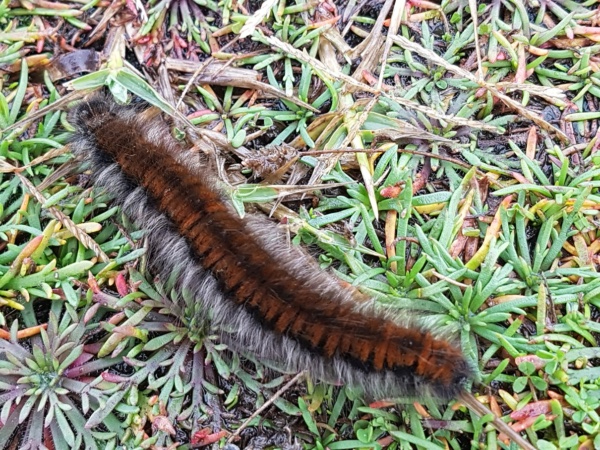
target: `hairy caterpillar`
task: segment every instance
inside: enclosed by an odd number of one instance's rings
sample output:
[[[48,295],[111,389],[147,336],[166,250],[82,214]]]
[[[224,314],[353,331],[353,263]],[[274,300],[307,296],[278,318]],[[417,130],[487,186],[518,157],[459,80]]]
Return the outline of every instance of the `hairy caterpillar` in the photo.
[[[323,271],[300,249],[289,247],[277,227],[265,218],[253,216],[243,219],[228,205],[218,187],[218,181],[211,171],[189,162],[181,145],[171,136],[169,127],[156,110],[139,103],[127,106],[119,105],[107,94],[96,94],[70,110],[69,120],[76,128],[69,144],[76,155],[89,162],[95,184],[111,193],[127,215],[139,226],[149,231],[147,242],[152,269],[160,278],[166,279],[177,272],[179,289],[190,291],[199,303],[200,320],[210,318],[221,331],[221,337],[232,349],[275,361],[287,371],[309,370],[316,378],[359,386],[370,397],[408,396],[417,398],[434,397],[442,401],[458,398],[480,415],[491,413],[465,390],[465,384],[474,377],[471,367],[457,346],[445,337],[436,337],[413,316],[402,317],[376,306],[372,300]],[[534,448],[506,424],[494,416],[493,424],[524,449]]]
[[[221,331],[221,339],[235,350],[275,361],[287,371],[309,370],[316,378],[358,386],[370,397],[407,396],[417,398],[433,397],[442,401],[458,398],[481,416],[492,413],[463,388],[475,375],[456,344],[444,336],[437,337],[415,317],[396,314],[376,306],[372,300],[323,271],[300,249],[289,247],[277,227],[265,218],[254,216],[243,219],[228,205],[218,187],[218,181],[211,171],[190,162],[183,148],[171,135],[169,127],[155,109],[139,104],[122,106],[105,94],[96,94],[70,110],[68,119],[76,128],[69,144],[76,155],[89,162],[95,184],[112,194],[128,216],[139,226],[149,231],[147,242],[152,271],[165,280],[177,272],[179,289],[189,291],[199,303],[200,321],[210,318]],[[494,415],[493,425],[525,449],[534,449],[517,433]]]
[[[455,398],[473,374],[460,349],[446,339],[438,339],[415,318],[398,318],[376,306],[355,288],[342,286],[338,280],[318,268],[312,259],[297,248],[289,248],[274,224],[259,216],[241,219],[222,197],[214,176],[207,169],[192,167],[182,161],[183,150],[170,133],[168,125],[153,109],[140,105],[120,106],[106,95],[97,94],[69,111],[69,121],[77,128],[70,143],[74,153],[90,162],[94,182],[114,195],[126,214],[139,226],[149,230],[148,251],[153,270],[160,276],[167,277],[175,270],[181,271],[179,285],[193,294],[203,306],[199,311],[211,311],[212,320],[223,330],[222,340],[235,349],[250,352],[260,358],[274,359],[290,370],[308,369],[317,378],[360,386],[367,395],[378,397],[402,395],[416,397],[432,396],[442,400]]]

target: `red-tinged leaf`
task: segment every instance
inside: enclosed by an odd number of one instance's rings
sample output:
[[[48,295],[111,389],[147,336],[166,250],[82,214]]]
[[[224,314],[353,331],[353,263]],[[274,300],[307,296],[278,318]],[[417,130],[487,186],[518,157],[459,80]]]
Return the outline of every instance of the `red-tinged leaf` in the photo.
[[[101,305],[100,303],[95,303],[86,311],[83,318],[84,322],[84,323],[88,323],[94,317]]]
[[[517,68],[515,76],[515,83],[524,83],[527,78],[527,69],[526,67],[527,63],[525,50],[523,45],[519,43],[517,50],[518,57]]]
[[[491,395],[489,397],[489,406],[492,412],[498,417],[502,417],[503,414],[501,409],[495,396]]]
[[[194,433],[194,434],[191,441],[193,445],[194,444],[206,438],[211,432],[212,431],[208,428],[204,428]]]
[[[382,197],[389,198],[397,198],[400,194],[402,191],[402,187],[397,184],[395,185],[386,187],[382,189],[381,188],[380,194]]]
[[[204,116],[205,115],[212,114],[215,112],[209,109],[203,109],[196,111],[186,117],[190,120],[195,118]]]
[[[44,439],[44,443],[45,447],[49,450],[55,450],[54,441],[54,439],[52,435],[50,427],[44,427],[44,434],[43,432]]]
[[[515,364],[518,366],[520,363],[525,362],[529,362],[533,364],[536,370],[538,370],[542,369],[545,365],[547,361],[544,360],[535,355],[527,355],[523,356],[517,357],[515,359]]]
[[[423,417],[430,420],[431,416],[425,408],[424,406],[417,402],[414,402],[413,405],[415,408],[417,413]]]
[[[531,46],[531,45],[527,47],[528,52],[536,56],[544,56],[548,54],[549,52],[549,50],[537,47]]]
[[[428,180],[431,173],[431,162],[430,158],[426,158],[422,168],[420,172],[416,176],[413,183],[413,187],[412,189],[414,195],[419,191],[424,188]]]
[[[549,157],[550,161],[556,165],[557,167],[561,168],[563,164],[562,163],[559,159],[553,156],[549,155]]]
[[[94,357],[94,354],[86,352],[85,351],[85,345],[84,347],[84,351],[79,357],[74,360],[70,366],[70,368],[73,368],[78,367],[82,365],[87,362]]]
[[[126,314],[124,312],[120,312],[115,314],[108,320],[109,321],[107,322],[113,325],[115,325],[120,322],[127,318]]]
[[[376,401],[372,403],[369,404],[369,407],[375,409],[379,409],[391,407],[396,405],[396,403],[395,402],[385,401],[381,400],[383,401]]]
[[[366,70],[363,70],[362,73],[363,78],[372,86],[376,85],[378,81],[378,78],[376,77],[370,72]]]
[[[117,374],[106,371],[103,371],[101,375],[102,379],[109,382],[118,383],[131,381],[129,377],[124,377]]]
[[[383,438],[382,438],[377,441],[378,444],[384,448],[389,446],[390,445],[395,441],[393,437],[391,436],[387,436]]]
[[[123,273],[119,272],[115,280],[115,283],[118,293],[123,297],[129,294],[129,290],[126,279],[125,278]]]
[[[103,342],[95,342],[97,343],[85,344],[84,347],[84,352],[90,353],[94,355],[96,355],[101,348],[103,344]]]
[[[129,365],[133,367],[143,367],[147,364],[145,362],[141,361],[131,358],[124,356],[123,359],[124,362]]]
[[[511,172],[511,175],[520,183],[525,184],[529,184],[530,182],[522,175],[516,172]]]
[[[227,436],[228,432],[223,430],[216,433],[206,434],[206,430],[202,430],[194,434],[191,441],[192,445],[200,446],[206,446],[214,443]]]
[[[519,433],[525,430],[530,427],[537,421],[539,416],[532,416],[520,421],[515,423],[511,425],[512,429]],[[545,419],[551,421],[557,416],[553,415],[545,415]]]
[[[510,416],[512,420],[521,421],[530,418],[537,418],[541,414],[548,414],[551,410],[550,400],[543,400],[541,401],[533,402],[526,405],[522,408],[518,410],[511,413]]]
[[[596,448],[592,439],[588,439],[582,443],[578,446],[578,450],[595,450],[595,448]]]
[[[572,29],[574,33],[579,34],[591,35],[596,34],[596,35],[600,34],[600,27],[582,26],[574,26]]]
[[[42,329],[47,329],[47,323],[43,324],[17,331],[17,339],[19,340],[28,338],[33,336],[39,334]],[[10,332],[0,328],[0,339],[10,340]]]
[[[137,10],[134,0],[126,0],[125,4],[128,10],[129,9],[136,17],[138,13]]]
[[[575,33],[573,32],[573,28],[569,27],[571,26],[566,26],[564,30],[565,34],[568,37],[566,38],[572,39],[575,37]],[[593,28],[591,27],[580,27],[583,28]],[[583,34],[585,33],[580,33]]]
[[[551,390],[550,390],[546,392],[548,393],[547,394],[550,399],[554,399],[558,400],[562,402],[564,399],[564,395],[557,393]]]
[[[88,274],[88,278],[87,282],[89,287],[93,292],[95,294],[99,294],[102,292],[101,291],[94,276],[90,271]]]

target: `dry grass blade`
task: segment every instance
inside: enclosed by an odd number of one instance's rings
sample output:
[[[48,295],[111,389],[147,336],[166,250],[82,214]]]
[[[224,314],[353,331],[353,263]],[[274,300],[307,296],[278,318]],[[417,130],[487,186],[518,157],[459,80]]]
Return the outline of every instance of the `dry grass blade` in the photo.
[[[29,114],[24,118],[0,131],[3,134],[13,130],[26,127],[31,123],[44,117],[50,112],[60,109],[66,108],[68,104],[83,97],[89,93],[89,90],[84,90],[80,91],[71,92],[52,103],[36,111]]]
[[[265,0],[261,6],[246,22],[242,28],[240,32],[239,37],[242,39],[252,35],[257,26],[268,16],[269,12],[280,0]]]
[[[363,78],[363,72],[366,71],[371,73],[378,69],[381,61],[386,61],[382,57],[385,53],[381,43],[383,36],[382,29],[386,18],[395,0],[387,0],[383,6],[373,28],[369,34],[354,50],[354,56],[360,55],[362,60],[353,74],[353,78],[359,80]],[[400,7],[405,3],[402,1],[396,3],[395,10],[404,8]]]
[[[347,62],[351,62],[350,55],[352,49],[346,42],[340,32],[335,28],[327,25],[327,29],[323,32],[322,36],[345,58]]]
[[[209,65],[215,61],[212,57],[206,60],[200,64],[197,64],[197,68],[189,79],[184,88],[180,96],[175,109],[179,110],[182,103],[189,90],[194,84],[198,79],[199,75],[204,72]],[[170,86],[168,78],[168,70],[166,66],[162,64],[161,77],[161,81],[163,81],[164,87],[167,88]],[[223,63],[222,67],[223,69],[227,66]],[[222,71],[217,72],[220,74]],[[167,90],[170,92],[170,89]]]
[[[386,128],[373,131],[375,141],[382,141],[380,142],[389,141],[398,141],[402,139],[409,140],[421,140],[440,143],[452,147],[457,145],[451,140],[425,131],[407,122],[398,121],[398,126],[395,128]]]
[[[457,126],[465,126],[471,128],[478,129],[495,133],[499,133],[500,130],[496,126],[490,125],[480,121],[453,116],[441,113],[431,108],[410,100],[390,94],[382,93],[381,95],[389,98],[402,105],[407,107],[407,108],[421,112],[431,118],[439,120]]]
[[[346,90],[356,90],[368,92],[374,94],[380,94],[379,90],[357,80],[339,71],[332,70],[320,61],[312,57],[306,53],[281,40],[274,36],[269,36],[265,38],[267,43],[298,60],[306,63],[315,69],[327,75],[333,80],[340,80],[346,83]]]
[[[407,50],[413,51],[422,57],[429,60],[451,72],[474,82],[478,82],[477,78],[469,72],[457,66],[447,62],[447,61],[435,53],[414,42],[399,35],[389,36],[392,40],[403,48]]]
[[[59,156],[70,151],[67,145],[63,147],[53,149],[36,158],[26,165],[21,167],[14,168],[21,172],[29,168],[45,162],[51,159]]]
[[[355,47],[350,52],[351,59],[363,57],[369,61],[359,66],[362,69],[372,70],[377,66],[373,65],[379,61],[379,57],[381,54],[381,47],[382,29],[386,18],[395,0],[386,0],[369,35]],[[404,1],[402,0],[397,3],[404,3]],[[378,56],[377,60],[372,56]]]
[[[483,80],[484,75],[481,56],[481,49],[479,41],[479,33],[475,31],[474,36],[475,48],[475,52],[477,60],[477,64],[478,70],[476,79]],[[471,16],[473,23],[474,29],[478,31],[478,9],[476,0],[469,0],[469,4]]]
[[[388,31],[385,42],[385,48],[384,48],[381,60],[381,65],[379,77],[377,85],[378,89],[381,89],[383,85],[385,70],[389,53],[393,44],[391,36],[397,33],[400,26],[402,16],[405,12],[406,3],[404,0],[395,2]]]
[[[372,173],[372,169],[366,154],[358,152],[356,155],[357,162],[359,163],[360,170],[373,212],[375,220],[378,220],[379,216],[379,211],[375,194],[375,188]],[[347,136],[341,146],[345,146],[351,143],[355,145],[362,145],[362,140],[357,137],[359,130],[367,119],[369,113],[375,105],[377,101],[377,97],[373,97],[369,103],[357,118],[351,121]]]
[[[276,392],[259,408],[228,438],[227,443],[232,443],[235,438],[250,424],[252,420],[265,410],[275,401],[301,378],[305,375],[306,371],[302,371],[297,374],[288,382]]]
[[[221,86],[231,86],[249,89],[255,89],[276,98],[283,98],[301,107],[309,110],[313,112],[318,112],[318,110],[305,102],[293,96],[288,95],[284,92],[268,84],[258,80],[259,76],[258,72],[250,69],[241,69],[233,67],[229,67],[229,64],[213,60],[208,64],[171,58],[165,58],[165,65],[168,70],[194,74],[192,78],[198,83],[208,83]]]
[[[47,208],[47,209],[56,219],[60,221],[62,225],[72,233],[74,237],[87,248],[93,251],[100,260],[106,263],[110,262],[110,259],[95,241],[88,234],[83,231],[68,217],[61,211],[57,207],[52,206]],[[15,174],[21,181],[35,199],[44,207],[46,200],[42,193],[25,177],[20,172],[15,172]]]
[[[553,87],[523,83],[503,82],[499,82],[494,84],[497,88],[502,89],[507,93],[519,90],[541,98],[550,103],[562,107],[567,106],[567,98],[564,91],[557,87]]]
[[[106,29],[109,22],[120,10],[123,4],[120,3],[113,3],[107,8],[106,8],[102,17],[94,29],[90,32],[89,37],[90,39],[86,46],[88,46],[95,41],[94,37],[99,33],[103,33]]]
[[[0,173],[11,173],[18,172],[18,168],[17,168],[4,160],[5,159],[0,159]]]
[[[553,126],[536,113],[526,108],[516,101],[501,92],[494,86],[486,83],[485,86],[493,95],[501,100],[505,104],[519,113],[519,114],[533,122],[549,133],[555,134],[563,143],[571,144],[571,141],[565,133]]]
[[[489,414],[493,415],[492,423],[497,430],[503,433],[524,450],[536,450],[536,448],[523,439],[520,435],[504,422],[494,415],[492,412],[479,402],[474,395],[466,391],[462,393],[459,399],[460,401],[469,407],[480,416],[484,416]]]

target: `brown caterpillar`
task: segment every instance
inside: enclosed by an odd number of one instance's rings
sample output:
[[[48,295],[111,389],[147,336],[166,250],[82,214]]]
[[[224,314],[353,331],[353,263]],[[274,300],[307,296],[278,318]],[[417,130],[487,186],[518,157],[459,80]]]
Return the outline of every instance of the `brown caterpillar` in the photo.
[[[89,163],[95,184],[111,193],[127,215],[148,232],[148,252],[152,270],[163,280],[177,272],[179,290],[190,292],[198,302],[199,321],[211,320],[221,331],[221,338],[232,348],[264,360],[273,360],[285,370],[296,372],[307,369],[317,378],[361,387],[366,395],[372,397],[407,396],[417,398],[435,397],[439,400],[458,399],[480,416],[490,414],[495,427],[524,449],[531,450],[535,448],[465,390],[465,384],[474,378],[473,370],[455,343],[422,325],[417,316],[385,310],[354,288],[340,285],[339,280],[319,269],[312,259],[298,248],[290,248],[275,225],[262,217],[251,216],[242,220],[225,200],[211,171],[191,163],[183,147],[171,136],[169,126],[153,108],[140,104],[121,106],[106,94],[95,94],[89,101],[81,102],[69,112],[69,121],[77,128],[69,144],[76,155]]]
[[[360,386],[367,395],[375,397],[391,396],[432,397],[442,400],[456,398],[474,374],[458,347],[446,338],[437,338],[413,316],[399,318],[379,307],[353,287],[341,287],[340,281],[319,269],[311,258],[297,248],[289,248],[275,225],[261,217],[240,218],[224,199],[214,175],[206,169],[191,166],[182,161],[183,148],[171,136],[169,127],[161,117],[146,106],[120,106],[107,95],[97,94],[69,111],[69,120],[76,128],[70,145],[76,155],[89,162],[95,183],[109,191],[138,226],[148,230],[148,250],[153,269],[160,278],[168,278],[173,271],[179,271],[179,286],[191,292],[200,304],[200,314],[211,315],[212,320],[222,331],[222,340],[235,349],[252,353],[258,358],[275,360],[291,371],[307,369],[317,378]]]

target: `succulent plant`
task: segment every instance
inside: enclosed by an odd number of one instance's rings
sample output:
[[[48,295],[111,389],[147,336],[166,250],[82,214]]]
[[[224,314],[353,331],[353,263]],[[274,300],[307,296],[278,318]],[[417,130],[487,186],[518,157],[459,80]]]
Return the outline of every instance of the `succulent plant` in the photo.
[[[52,302],[48,318],[47,328],[41,327],[39,335],[22,342],[17,340],[18,322],[13,322],[10,340],[0,340],[0,402],[2,406],[0,413],[0,449],[19,443],[20,449],[57,448],[78,448],[83,444],[89,449],[110,447],[110,441],[115,442],[115,437],[122,432],[120,421],[111,411],[115,405],[110,396],[121,389],[121,384],[106,381],[100,371],[114,364],[122,358],[95,359],[94,344],[86,344],[86,325],[78,320],[76,311],[67,303]],[[90,429],[85,425],[92,410],[96,416],[102,416],[103,431]],[[26,304],[22,314],[27,318],[33,318],[33,302]]]

